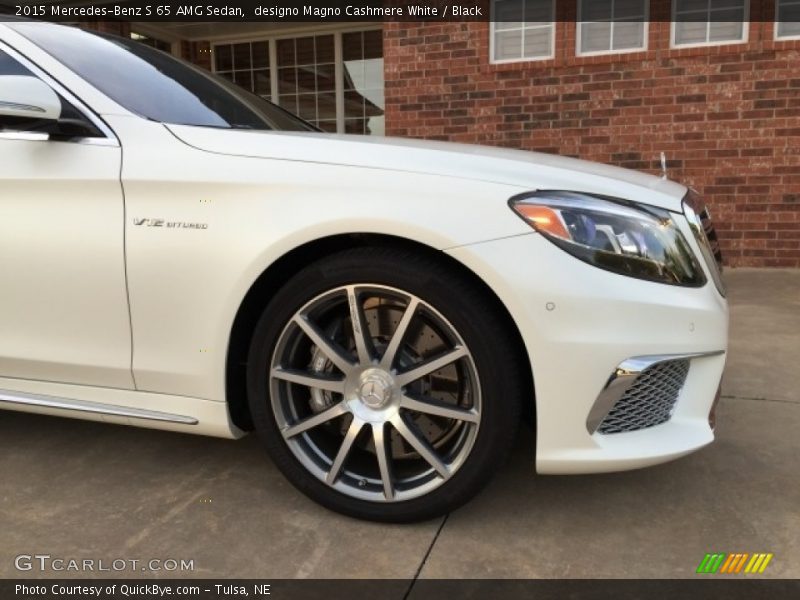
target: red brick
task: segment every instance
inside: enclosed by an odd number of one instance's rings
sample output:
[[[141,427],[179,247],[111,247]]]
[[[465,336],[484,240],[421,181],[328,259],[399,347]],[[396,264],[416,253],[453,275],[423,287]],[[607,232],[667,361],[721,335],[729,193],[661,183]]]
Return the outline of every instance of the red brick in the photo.
[[[416,40],[403,48],[404,56],[386,49],[387,134],[446,139],[556,153],[660,173],[660,151],[668,153],[670,177],[698,188],[715,214],[725,260],[732,265],[800,267],[800,143],[800,107],[797,103],[800,75],[795,50],[778,51],[754,29],[749,43],[728,47],[670,50],[667,23],[651,22],[650,48],[647,52],[587,58],[575,56],[574,26],[563,22],[558,25],[556,59],[490,66],[487,23],[385,23],[385,41]],[[568,21],[575,9],[571,3],[559,3],[561,21]],[[424,113],[438,110],[437,126],[431,127]],[[404,112],[403,105],[416,107]]]

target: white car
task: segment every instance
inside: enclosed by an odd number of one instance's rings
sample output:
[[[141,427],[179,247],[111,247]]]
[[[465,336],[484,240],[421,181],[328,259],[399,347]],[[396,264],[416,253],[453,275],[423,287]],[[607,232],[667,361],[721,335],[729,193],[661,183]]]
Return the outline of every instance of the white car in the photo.
[[[713,413],[725,360],[728,314],[713,228],[700,200],[683,185],[651,175],[550,155],[454,144],[325,134],[274,105],[194,66],[129,40],[43,23],[8,20],[0,31],[0,408],[231,438],[255,429],[281,472],[304,493],[331,509],[362,518],[395,522],[424,519],[452,510],[475,494],[502,465],[521,420],[533,422],[537,439],[529,453],[538,473],[567,474],[623,470],[661,463],[689,453],[713,441]]]

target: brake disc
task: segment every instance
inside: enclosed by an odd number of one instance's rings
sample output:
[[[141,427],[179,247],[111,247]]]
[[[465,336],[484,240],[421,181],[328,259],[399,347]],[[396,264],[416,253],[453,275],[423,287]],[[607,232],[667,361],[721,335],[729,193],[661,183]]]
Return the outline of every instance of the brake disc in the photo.
[[[364,314],[378,357],[384,352],[405,310],[404,306],[376,299],[365,303]],[[442,339],[436,331],[427,324],[408,334],[398,355],[395,367],[403,371],[420,362],[442,344]],[[416,382],[413,389],[414,393],[460,403],[462,389],[456,368],[451,365]],[[418,429],[436,450],[446,444],[458,431],[461,424],[449,419],[414,412],[412,418]],[[355,353],[355,342],[349,333],[352,329],[349,319],[337,315],[325,329],[326,333],[341,344],[343,348]],[[312,388],[309,400],[310,409],[315,413],[320,413],[342,399],[336,393]],[[333,363],[315,345],[312,349],[309,371],[330,375],[336,371]],[[418,458],[418,454],[403,438],[392,431],[391,440],[392,455],[396,458]],[[338,424],[341,436],[345,435],[349,423],[345,419]],[[367,442],[359,445],[364,449],[374,453],[373,443],[371,439]]]

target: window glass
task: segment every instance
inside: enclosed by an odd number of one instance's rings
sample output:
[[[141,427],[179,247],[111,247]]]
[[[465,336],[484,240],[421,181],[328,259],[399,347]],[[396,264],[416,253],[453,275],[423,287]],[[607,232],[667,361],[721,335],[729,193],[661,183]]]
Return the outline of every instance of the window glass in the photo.
[[[647,15],[647,0],[580,0],[579,9],[578,36],[578,55],[611,52],[620,52],[643,49],[646,47],[645,36],[645,23]]]
[[[278,91],[278,101],[280,105],[308,120],[324,131],[336,132],[335,60],[334,35],[320,35],[276,40]]]
[[[777,25],[777,38],[783,38],[800,37],[800,0],[778,0]]]
[[[748,17],[747,12],[747,0],[674,0],[673,42],[675,46],[690,45],[716,44],[729,42],[733,43],[743,41],[745,37],[745,23]]]
[[[247,42],[234,44],[222,44],[214,46],[214,70],[217,74],[266,99],[271,98],[271,83],[269,46],[267,42]]]
[[[13,23],[13,28],[27,37],[110,98],[133,113],[158,122],[212,127],[302,131],[314,130],[313,126],[299,119],[259,97],[249,93],[197,67],[130,39],[91,33],[74,28],[33,22]]]
[[[343,33],[342,40],[344,79],[344,106],[345,132],[383,135],[385,131],[385,112],[382,33],[378,31]]]
[[[252,86],[255,93],[271,99],[287,109],[298,114],[324,131],[350,133],[383,135],[385,131],[384,119],[383,32],[379,29],[336,34],[306,35],[245,43],[221,43],[214,46],[214,71],[238,85]],[[270,63],[270,47],[275,54],[272,67]],[[236,46],[243,46],[237,59]],[[337,81],[337,73],[341,73],[341,82]],[[249,61],[245,49],[249,45]]]
[[[554,0],[492,0],[492,24],[491,28],[492,44],[492,61],[533,60],[551,58],[553,54],[554,18]]]
[[[34,76],[32,72],[25,67],[6,53],[0,49],[0,75],[11,75]]]

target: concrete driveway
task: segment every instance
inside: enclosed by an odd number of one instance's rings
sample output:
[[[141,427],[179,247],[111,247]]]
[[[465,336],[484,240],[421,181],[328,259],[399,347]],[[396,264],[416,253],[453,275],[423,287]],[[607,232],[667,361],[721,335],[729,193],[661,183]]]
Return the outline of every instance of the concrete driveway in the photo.
[[[800,479],[797,474],[800,438],[800,271],[739,270],[727,271],[732,307],[732,343],[718,419],[718,440],[713,446],[676,462],[646,470],[598,476],[537,477],[533,475],[532,435],[523,432],[510,463],[482,495],[458,512],[432,522],[409,526],[381,526],[338,516],[313,504],[285,482],[252,438],[235,442],[7,412],[0,414],[0,578],[42,576],[15,570],[14,557],[20,554],[48,554],[52,557],[139,560],[194,559],[193,573],[141,572],[141,567],[97,575],[287,578],[648,577],[691,577],[706,552],[774,552],[766,577],[800,578]],[[52,571],[47,577],[84,577],[91,574]]]

